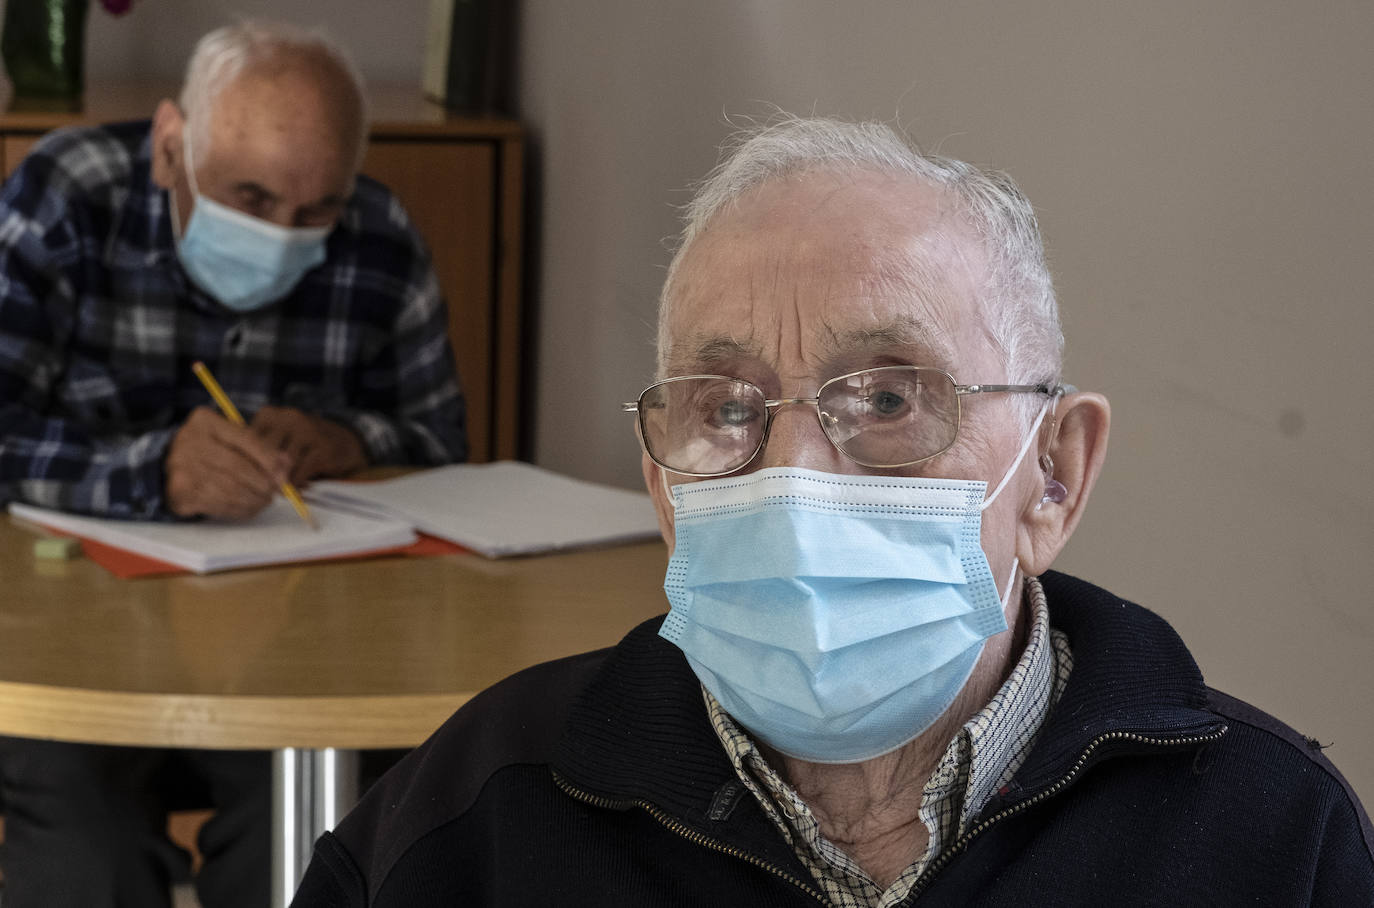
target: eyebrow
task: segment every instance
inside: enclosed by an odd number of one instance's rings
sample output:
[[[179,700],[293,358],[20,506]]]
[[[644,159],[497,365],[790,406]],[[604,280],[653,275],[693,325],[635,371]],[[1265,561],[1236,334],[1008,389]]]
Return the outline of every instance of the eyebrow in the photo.
[[[912,319],[899,319],[884,325],[838,331],[825,327],[821,342],[822,358],[833,361],[887,354],[906,360],[917,354],[915,364],[949,370],[955,346],[948,332],[934,323]],[[721,364],[744,359],[763,360],[762,346],[754,341],[721,336],[707,336],[695,339],[690,336],[675,346],[668,363],[670,374],[680,374],[687,370],[708,370]]]
[[[280,201],[281,197],[255,181],[242,181],[233,185],[233,192],[238,193],[248,192],[261,196],[275,203]],[[347,203],[347,196],[339,193],[330,193],[317,200],[309,203],[301,207],[308,209],[341,207]]]
[[[717,364],[737,359],[748,358],[762,359],[761,351],[754,343],[747,344],[731,338],[717,336],[693,341],[689,338],[685,344],[675,345],[675,352],[671,359],[674,365],[685,367],[689,362],[695,368],[709,368]]]
[[[334,193],[330,193],[317,201],[306,206],[308,208],[331,208],[344,206],[347,202],[348,197],[342,194]]]
[[[831,343],[835,355],[846,355],[892,351],[910,352],[916,351],[923,355],[924,365],[945,365],[951,357],[954,345],[948,332],[934,322],[911,319],[901,319],[875,328],[849,330],[835,336]],[[930,361],[927,357],[935,357],[935,361]]]
[[[279,199],[279,196],[260,184],[253,181],[241,181],[234,184],[233,189],[234,193],[252,193],[274,201]]]

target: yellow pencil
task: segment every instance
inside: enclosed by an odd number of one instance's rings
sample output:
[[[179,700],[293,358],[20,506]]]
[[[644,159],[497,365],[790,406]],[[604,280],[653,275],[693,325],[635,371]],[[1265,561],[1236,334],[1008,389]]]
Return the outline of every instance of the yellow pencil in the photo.
[[[235,424],[242,426],[246,423],[235,406],[225,393],[217,381],[202,362],[196,361],[192,367],[194,373],[209,393],[225,417]],[[304,521],[313,529],[318,530],[319,526],[295,487],[288,481],[283,481],[280,490]]]

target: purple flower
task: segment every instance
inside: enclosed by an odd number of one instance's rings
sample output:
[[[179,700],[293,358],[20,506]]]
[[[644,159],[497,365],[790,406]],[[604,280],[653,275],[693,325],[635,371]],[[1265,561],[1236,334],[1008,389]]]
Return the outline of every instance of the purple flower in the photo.
[[[101,4],[110,14],[118,16],[127,13],[131,8],[133,4],[133,0],[100,0]]]

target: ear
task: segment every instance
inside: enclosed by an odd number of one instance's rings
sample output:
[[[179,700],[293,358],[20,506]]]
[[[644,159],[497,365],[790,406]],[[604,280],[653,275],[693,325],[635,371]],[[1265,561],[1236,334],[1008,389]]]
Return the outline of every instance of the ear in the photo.
[[[159,104],[154,115],[151,134],[152,150],[152,178],[155,184],[164,189],[172,189],[178,185],[184,172],[182,165],[184,150],[182,136],[186,120],[179,108],[173,101],[164,99]]]
[[[645,452],[642,456],[641,465],[647,489],[653,501],[660,530],[670,552],[674,549],[675,537],[673,518],[673,506],[668,500],[662,468],[655,464]]]
[[[1067,542],[1080,520],[1105,458],[1110,422],[1110,406],[1104,396],[1089,392],[1074,392],[1061,399],[1056,410],[1056,421],[1039,445],[1039,453],[1049,455],[1053,463],[1053,475],[1043,475],[1046,482],[1053,478],[1065,487],[1066,493],[1062,501],[1032,501],[1021,516],[1019,554],[1022,570],[1028,575],[1038,575],[1049,569]]]

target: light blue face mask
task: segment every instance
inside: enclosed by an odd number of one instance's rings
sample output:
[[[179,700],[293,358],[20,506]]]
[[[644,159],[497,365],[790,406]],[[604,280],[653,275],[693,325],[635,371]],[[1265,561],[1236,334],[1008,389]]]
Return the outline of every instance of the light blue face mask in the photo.
[[[1010,471],[985,502],[985,482],[902,477],[837,475],[796,468],[768,468],[750,474],[673,486],[675,545],[664,586],[672,607],[659,634],[681,648],[699,679],[731,716],[756,737],[785,755],[813,762],[844,763],[867,760],[896,749],[925,731],[951,704],[968,679],[987,639],[1007,628],[1004,610],[1016,577],[1016,562],[1001,597],[980,543],[981,515],[1005,486],[1037,434],[1038,418]]]
[[[177,254],[189,277],[204,291],[230,309],[243,312],[259,309],[287,295],[307,272],[325,260],[325,241],[333,227],[285,228],[226,206],[200,194],[196,184],[188,125],[183,129],[187,176],[194,196],[194,206],[184,233],[180,232],[175,202],[171,203],[174,230],[178,233]]]

